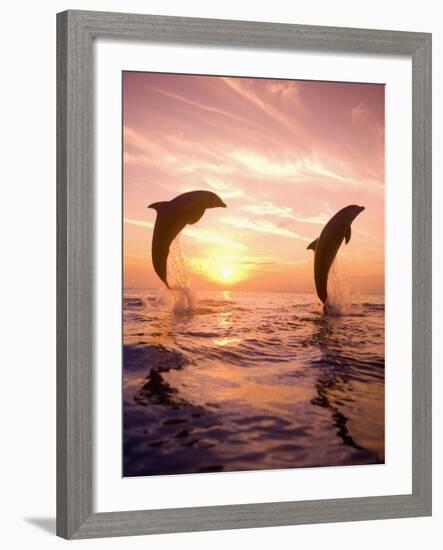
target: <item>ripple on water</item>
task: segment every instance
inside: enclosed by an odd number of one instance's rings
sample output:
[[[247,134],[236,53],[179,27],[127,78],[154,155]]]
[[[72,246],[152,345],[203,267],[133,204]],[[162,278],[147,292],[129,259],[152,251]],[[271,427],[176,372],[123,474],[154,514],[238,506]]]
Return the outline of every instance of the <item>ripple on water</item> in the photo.
[[[176,316],[166,298],[156,292],[132,290],[124,299],[124,475],[129,476],[379,463],[384,461],[384,304],[373,297],[361,301],[357,314],[325,319],[312,295],[239,293],[200,293],[193,311]]]

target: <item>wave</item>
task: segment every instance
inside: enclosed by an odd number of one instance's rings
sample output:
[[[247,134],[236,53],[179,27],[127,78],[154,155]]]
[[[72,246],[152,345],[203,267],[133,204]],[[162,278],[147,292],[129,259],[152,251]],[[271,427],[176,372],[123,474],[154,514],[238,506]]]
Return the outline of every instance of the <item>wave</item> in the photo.
[[[362,307],[366,308],[371,311],[379,311],[384,312],[385,308],[385,304],[383,303],[376,303],[366,302],[362,302],[361,305]]]
[[[218,338],[221,336],[217,333],[213,332],[193,331],[187,331],[183,333],[185,334],[183,335],[199,338]]]
[[[227,306],[231,306],[235,304],[236,303],[232,300],[223,299],[219,300],[215,299],[210,299],[206,298],[208,299],[203,299],[199,300],[199,304],[207,305],[212,306],[217,306],[222,307]]]
[[[132,344],[123,346],[123,363],[125,371],[143,371],[148,374],[155,370],[160,371],[166,371],[172,369],[179,369],[189,363],[188,359],[181,353],[174,350],[171,350],[160,344],[154,345],[149,344],[145,345],[137,344]]]
[[[135,297],[129,296],[125,296],[123,302],[123,306],[124,310],[141,310],[150,308],[155,307],[163,307],[166,303],[167,300],[165,298],[162,294],[155,296],[151,296],[148,294]]]
[[[133,309],[140,308],[144,307],[145,304],[143,299],[142,298],[134,297],[126,297],[125,296],[123,306],[124,304],[124,308]]]

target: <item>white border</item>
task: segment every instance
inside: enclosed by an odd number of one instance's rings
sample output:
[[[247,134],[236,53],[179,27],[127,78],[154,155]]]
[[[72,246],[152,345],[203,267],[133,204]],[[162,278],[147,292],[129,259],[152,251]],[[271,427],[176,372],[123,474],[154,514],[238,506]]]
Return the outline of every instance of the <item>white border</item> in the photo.
[[[98,40],[95,46],[95,175],[96,264],[94,298],[94,339],[96,343],[94,362],[94,512],[333,498],[411,493],[411,405],[412,263],[411,144],[412,128],[411,97],[411,64],[409,58],[334,54],[322,54],[276,51],[161,45]],[[386,413],[386,465],[362,466],[128,478],[121,478],[121,260],[121,70],[135,70],[303,79],[386,83]]]

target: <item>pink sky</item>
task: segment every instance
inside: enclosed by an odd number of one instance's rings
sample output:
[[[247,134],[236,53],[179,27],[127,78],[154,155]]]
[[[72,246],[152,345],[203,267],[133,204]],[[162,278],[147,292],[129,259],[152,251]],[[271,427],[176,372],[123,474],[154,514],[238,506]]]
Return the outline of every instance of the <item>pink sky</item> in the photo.
[[[319,235],[326,221],[339,209],[353,203],[365,206],[365,211],[353,222],[351,242],[339,250],[339,268],[359,292],[384,292],[384,85],[177,75],[125,72],[123,76],[124,174],[124,274],[126,287],[160,287],[161,283],[152,268],[150,250],[155,211],[146,208],[151,202],[167,200],[189,190],[208,190],[216,192],[229,207],[208,210],[197,224],[187,227],[180,238],[191,268],[193,288],[227,288],[244,290],[313,291],[313,254],[305,247]]]

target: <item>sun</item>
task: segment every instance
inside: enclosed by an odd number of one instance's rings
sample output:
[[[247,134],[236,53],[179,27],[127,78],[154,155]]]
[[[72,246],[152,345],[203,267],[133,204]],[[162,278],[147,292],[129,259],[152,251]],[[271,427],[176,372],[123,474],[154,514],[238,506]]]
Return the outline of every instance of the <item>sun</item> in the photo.
[[[240,257],[230,252],[226,252],[216,247],[205,252],[203,256],[194,258],[191,262],[193,270],[201,275],[207,280],[213,282],[222,287],[233,286],[238,284],[248,278],[248,272],[244,257]]]
[[[233,275],[233,272],[231,268],[227,266],[222,266],[220,269],[220,275],[223,280],[228,280],[232,279]]]

